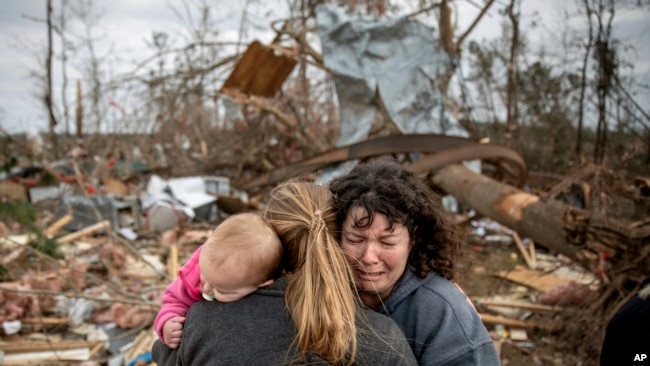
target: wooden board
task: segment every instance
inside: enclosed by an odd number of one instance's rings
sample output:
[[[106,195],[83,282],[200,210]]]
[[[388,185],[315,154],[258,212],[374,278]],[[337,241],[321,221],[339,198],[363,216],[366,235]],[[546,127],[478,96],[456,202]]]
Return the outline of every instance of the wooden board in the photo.
[[[103,347],[103,342],[70,341],[44,342],[25,341],[6,342],[0,341],[0,348],[4,353],[3,366],[37,364],[45,362],[64,361],[85,361],[90,359],[97,351]]]
[[[518,264],[513,271],[502,271],[497,274],[497,276],[535,289],[542,292],[546,292],[559,285],[568,285],[571,281],[571,280],[559,277],[552,274],[548,274],[537,270],[529,269]]]
[[[21,184],[6,180],[4,181],[0,181],[0,197],[7,198],[12,201],[22,200],[27,201],[29,200],[27,190],[25,186]]]
[[[238,62],[222,87],[222,91],[229,89],[235,89],[247,95],[255,95],[265,97],[271,97],[275,95],[282,85],[293,69],[297,62],[295,59],[275,51],[272,47],[264,46],[258,41],[253,41]]]
[[[499,324],[511,327],[515,327],[525,329],[534,329],[553,330],[556,328],[555,324],[549,323],[544,324],[540,323],[525,321],[497,316],[489,314],[479,313],[480,318],[484,324],[492,324],[494,325]]]

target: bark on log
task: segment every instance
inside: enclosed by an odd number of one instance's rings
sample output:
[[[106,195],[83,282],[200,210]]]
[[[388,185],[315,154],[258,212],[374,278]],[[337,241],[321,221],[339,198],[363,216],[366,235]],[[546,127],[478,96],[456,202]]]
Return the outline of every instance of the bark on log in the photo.
[[[431,178],[433,183],[482,215],[487,216],[529,238],[551,250],[564,255],[578,262],[587,268],[594,268],[599,259],[598,253],[607,253],[609,257],[627,256],[646,257],[650,254],[650,230],[650,226],[634,227],[610,218],[604,213],[583,210],[555,201],[544,201],[539,197],[472,171],[460,165],[449,165],[437,171]]]

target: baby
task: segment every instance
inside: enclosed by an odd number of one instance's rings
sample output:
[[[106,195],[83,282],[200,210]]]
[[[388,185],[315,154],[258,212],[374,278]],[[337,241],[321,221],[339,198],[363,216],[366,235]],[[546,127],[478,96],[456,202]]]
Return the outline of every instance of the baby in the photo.
[[[272,277],[279,264],[282,251],[281,243],[272,227],[259,215],[251,213],[241,213],[228,217],[215,228],[204,244],[195,251],[190,259],[180,268],[178,278],[167,287],[162,296],[162,306],[154,322],[154,328],[162,342],[172,349],[178,347],[181,341],[183,324],[186,315],[191,305],[203,298],[209,301],[233,302],[255,291],[257,288],[267,286],[273,282]]]

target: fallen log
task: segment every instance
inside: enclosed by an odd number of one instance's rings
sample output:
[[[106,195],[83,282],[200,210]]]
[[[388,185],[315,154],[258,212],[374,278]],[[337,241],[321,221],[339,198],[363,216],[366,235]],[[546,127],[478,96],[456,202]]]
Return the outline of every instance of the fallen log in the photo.
[[[622,265],[634,267],[649,263],[650,251],[650,224],[643,225],[629,224],[610,217],[604,212],[583,210],[555,200],[544,201],[538,196],[474,172],[463,166],[454,164],[446,166],[433,173],[430,179],[434,184],[483,215],[489,217],[527,237],[550,250],[564,255],[590,269],[595,269],[605,254],[612,264],[611,270],[617,270],[616,262],[620,260]]]

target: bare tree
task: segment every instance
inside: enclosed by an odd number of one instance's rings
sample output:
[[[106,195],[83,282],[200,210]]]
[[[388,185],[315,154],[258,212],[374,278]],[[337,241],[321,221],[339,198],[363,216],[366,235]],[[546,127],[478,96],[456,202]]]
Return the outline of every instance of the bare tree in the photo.
[[[85,68],[84,72],[90,86],[88,91],[90,100],[90,112],[93,117],[94,127],[95,133],[101,133],[103,126],[103,115],[101,101],[103,97],[103,90],[104,84],[101,77],[102,71],[102,61],[105,57],[101,57],[97,54],[96,43],[100,38],[94,36],[94,28],[100,18],[100,16],[93,7],[93,3],[89,0],[80,0],[71,7],[71,11],[82,24],[83,28],[83,35],[78,36],[86,49],[88,53],[88,58],[84,62]]]
[[[65,11],[69,0],[62,0],[60,6],[59,23],[57,32],[60,38],[61,50],[60,49],[61,67],[61,76],[62,80],[61,89],[61,103],[63,110],[63,118],[65,134],[70,135],[70,114],[67,99],[68,77],[67,69],[68,53],[68,42],[66,34],[66,13]]]
[[[507,65],[507,95],[506,104],[507,108],[506,127],[506,142],[511,141],[516,141],[516,136],[518,128],[517,87],[517,82],[516,78],[518,61],[519,39],[519,11],[514,9],[518,6],[517,0],[511,0],[507,10],[509,19],[511,23],[512,31],[510,53],[509,59]]]
[[[604,158],[607,142],[608,127],[607,106],[607,102],[617,70],[616,52],[612,40],[612,23],[615,12],[613,0],[596,0],[595,9],[593,13],[596,18],[597,26],[597,32],[595,42],[595,53],[597,72],[597,81],[596,92],[597,98],[598,120],[594,153],[594,162],[598,164],[602,163]]]
[[[53,54],[52,35],[53,30],[52,21],[52,7],[51,0],[47,0],[46,7],[47,36],[48,41],[46,61],[46,79],[45,104],[48,112],[49,122],[49,130],[54,151],[57,151],[57,139],[55,129],[57,121],[54,115],[54,110],[52,98],[52,58]]]
[[[582,148],[582,137],[584,121],[584,113],[585,105],[584,107],[587,85],[587,69],[593,43],[594,42],[593,37],[592,12],[589,0],[584,0],[584,5],[588,22],[588,37],[584,45],[584,55],[581,70],[580,92],[579,107],[577,130],[577,136],[575,148],[575,159],[577,163],[581,160]]]

